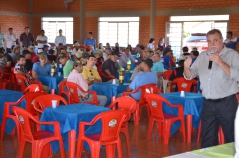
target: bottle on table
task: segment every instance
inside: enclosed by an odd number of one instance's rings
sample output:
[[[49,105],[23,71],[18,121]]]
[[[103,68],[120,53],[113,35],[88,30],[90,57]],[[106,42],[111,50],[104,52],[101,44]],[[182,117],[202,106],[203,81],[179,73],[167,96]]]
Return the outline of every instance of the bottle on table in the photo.
[[[51,76],[54,76],[56,73],[56,68],[54,60],[51,65]]]
[[[119,84],[123,84],[124,82],[124,68],[120,67],[119,74]]]
[[[130,72],[131,68],[131,60],[129,58],[127,62],[127,67],[126,71],[129,72]]]

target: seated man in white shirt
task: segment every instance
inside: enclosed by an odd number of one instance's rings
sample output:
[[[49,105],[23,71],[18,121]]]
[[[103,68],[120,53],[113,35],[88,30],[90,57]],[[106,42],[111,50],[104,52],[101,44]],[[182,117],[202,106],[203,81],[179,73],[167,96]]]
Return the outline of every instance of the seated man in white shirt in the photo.
[[[230,48],[235,50],[236,44],[239,40],[239,38],[236,38],[232,37],[233,35],[232,31],[229,31],[228,30],[227,34],[226,38],[227,37],[223,43],[227,48]]]
[[[83,90],[87,91],[88,89],[89,88],[87,83],[83,76],[82,77],[83,66],[80,60],[75,60],[73,64],[74,67],[72,71],[69,75],[67,79],[68,82],[72,82],[78,84]],[[91,94],[84,93],[79,90],[78,91],[78,95],[81,102],[89,102],[93,100],[93,95]],[[98,101],[100,106],[105,106],[105,105],[107,101],[108,100],[106,96],[101,95],[97,95]]]

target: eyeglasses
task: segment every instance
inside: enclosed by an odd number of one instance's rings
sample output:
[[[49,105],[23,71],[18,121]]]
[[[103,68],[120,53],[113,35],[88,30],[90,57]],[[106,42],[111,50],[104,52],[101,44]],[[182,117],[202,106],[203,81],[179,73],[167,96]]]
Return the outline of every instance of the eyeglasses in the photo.
[[[91,74],[92,77],[93,75],[93,74],[91,70],[89,70]]]

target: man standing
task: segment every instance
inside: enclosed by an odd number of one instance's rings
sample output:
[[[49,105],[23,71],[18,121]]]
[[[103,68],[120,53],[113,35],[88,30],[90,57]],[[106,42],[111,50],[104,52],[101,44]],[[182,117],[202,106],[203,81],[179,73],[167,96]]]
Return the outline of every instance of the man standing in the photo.
[[[224,44],[227,48],[230,48],[235,50],[235,48],[238,41],[239,43],[239,38],[236,38],[232,37],[233,35],[232,31],[228,31],[227,33],[227,37],[226,35],[227,39],[225,39]]]
[[[25,32],[20,35],[20,41],[22,44],[22,46],[29,46],[33,44],[34,40],[34,38],[33,34],[30,33],[30,31],[29,27],[25,27]]]
[[[73,64],[74,68],[70,74],[69,75],[67,79],[68,82],[72,82],[78,84],[83,90],[88,91],[89,87],[87,82],[82,75],[83,67],[82,63],[78,60],[75,60]],[[78,95],[81,102],[89,102],[93,100],[93,95],[91,94],[84,93],[79,90],[78,91]],[[97,95],[97,98],[100,106],[104,106],[108,100],[106,96],[101,95]]]
[[[62,43],[63,46],[66,46],[66,37],[62,35],[62,31],[63,30],[59,29],[59,37],[58,35],[55,39],[55,45],[57,48],[59,44]]]
[[[15,34],[13,34],[13,28],[10,28],[8,29],[9,33],[5,35],[6,43],[6,49],[7,53],[11,53],[11,47],[14,45],[16,45],[16,42],[17,38]]]
[[[47,44],[48,38],[49,37],[45,36],[45,31],[43,30],[41,30],[41,34],[37,36],[36,42],[38,43],[38,48],[43,48],[44,45]]]
[[[1,25],[0,28],[0,48],[3,48],[4,46],[4,39],[5,41],[4,35],[1,31]]]
[[[221,125],[226,139],[226,143],[233,142],[234,140],[234,120],[238,105],[237,100],[235,95],[238,91],[237,81],[239,81],[239,55],[235,50],[229,49],[223,45],[223,38],[220,30],[216,29],[211,29],[207,34],[207,39],[209,50],[201,53],[200,54],[195,62],[190,66],[192,62],[192,58],[188,57],[184,64],[184,75],[186,79],[191,79],[199,76],[201,82],[201,86],[202,94],[205,97],[201,114],[202,128],[202,137],[201,148],[204,148],[216,145],[218,144],[218,131],[219,125]],[[212,65],[204,63],[208,63],[212,61]]]
[[[88,39],[87,37],[84,41],[84,44],[87,46],[92,46],[92,50],[94,53],[94,51],[96,47],[96,41],[93,37],[93,33],[91,32],[88,33]]]

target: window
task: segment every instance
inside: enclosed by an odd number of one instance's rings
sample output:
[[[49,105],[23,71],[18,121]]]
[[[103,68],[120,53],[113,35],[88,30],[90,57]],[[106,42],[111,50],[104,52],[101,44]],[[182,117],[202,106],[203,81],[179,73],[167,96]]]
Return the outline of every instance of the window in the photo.
[[[135,46],[138,44],[139,40],[139,17],[116,17],[112,18],[99,18],[99,43],[101,43],[104,45],[106,45],[106,43],[110,43],[111,47],[115,45],[115,43],[119,43],[120,46],[124,46],[125,47],[129,44],[133,45],[131,46]]]
[[[42,20],[42,29],[45,30],[45,34],[48,38],[48,42],[50,43],[54,43],[55,39],[55,37],[59,35],[59,29],[62,29],[63,33],[62,33],[65,37],[66,35],[66,44],[73,44],[73,18],[60,17],[54,18],[56,17],[43,17]]]

